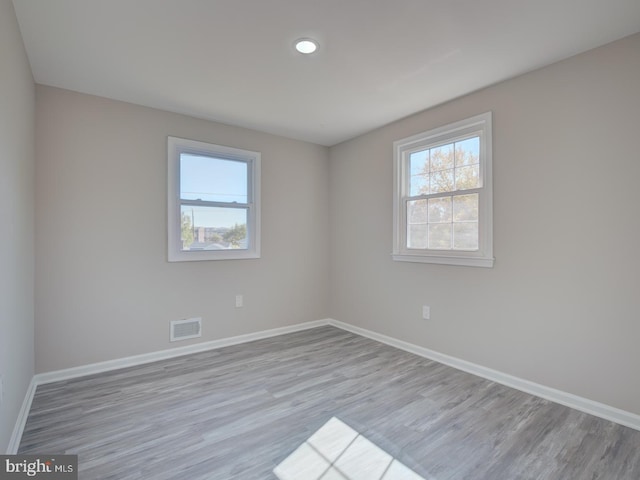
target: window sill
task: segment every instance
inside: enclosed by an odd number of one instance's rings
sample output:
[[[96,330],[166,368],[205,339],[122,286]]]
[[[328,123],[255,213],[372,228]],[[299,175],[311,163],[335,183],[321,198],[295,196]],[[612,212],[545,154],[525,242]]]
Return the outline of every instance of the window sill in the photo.
[[[493,268],[494,262],[494,257],[467,257],[438,255],[423,255],[401,254],[392,254],[393,261],[396,261],[437,264],[459,266],[467,266],[476,267]]]
[[[255,259],[260,258],[260,253],[255,251],[239,250],[224,250],[222,251],[190,251],[170,252],[168,259],[169,262],[207,261],[233,260],[250,259]]]

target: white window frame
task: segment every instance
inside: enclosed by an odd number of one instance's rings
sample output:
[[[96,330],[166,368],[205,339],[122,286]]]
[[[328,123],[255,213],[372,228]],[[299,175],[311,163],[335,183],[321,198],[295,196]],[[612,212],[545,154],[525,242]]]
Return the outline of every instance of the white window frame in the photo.
[[[394,260],[401,261],[455,265],[492,268],[494,263],[493,252],[493,209],[492,186],[492,113],[488,112],[476,116],[440,127],[406,138],[394,142],[394,194],[393,217],[393,249],[392,256]],[[480,167],[480,186],[478,189],[449,192],[453,195],[468,192],[479,193],[479,247],[477,251],[418,249],[407,248],[407,202],[421,197],[410,197],[410,182],[409,155],[414,152],[453,142],[471,135],[478,135],[480,139],[479,159]]]
[[[260,177],[261,153],[257,152],[169,136],[168,141],[168,262],[223,260],[260,258]],[[181,228],[181,206],[183,202],[180,198],[180,155],[184,153],[188,153],[216,158],[243,162],[247,163],[248,187],[248,196],[247,203],[240,206],[247,209],[247,225],[248,249],[204,250],[182,251]],[[235,205],[222,202],[200,202],[209,206],[231,207]]]

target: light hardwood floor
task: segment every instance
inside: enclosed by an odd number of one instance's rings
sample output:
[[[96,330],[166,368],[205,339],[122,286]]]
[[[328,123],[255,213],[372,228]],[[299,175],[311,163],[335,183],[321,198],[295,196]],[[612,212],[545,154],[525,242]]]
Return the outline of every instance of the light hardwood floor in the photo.
[[[427,480],[640,480],[640,432],[564,407],[330,326],[314,329],[131,368],[38,386],[18,453],[79,454],[80,479],[153,479],[226,480],[276,479],[272,470],[329,420],[335,416]]]

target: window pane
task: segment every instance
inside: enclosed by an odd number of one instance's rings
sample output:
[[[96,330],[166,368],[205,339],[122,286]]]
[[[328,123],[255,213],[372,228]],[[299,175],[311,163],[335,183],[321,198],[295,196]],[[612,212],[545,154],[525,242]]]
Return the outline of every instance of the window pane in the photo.
[[[181,210],[181,238],[183,251],[206,250],[248,249],[247,224],[248,208],[227,208],[194,206],[182,205]]]
[[[429,175],[423,174],[418,174],[416,175],[412,175],[410,181],[410,196],[414,196],[421,195],[429,193]]]
[[[431,174],[431,188],[430,192],[432,193],[449,192],[454,190],[454,169],[448,169],[450,170],[439,171]]]
[[[407,202],[407,216],[408,222],[412,224],[419,223],[427,224],[427,200],[415,200]]]
[[[443,198],[433,198],[428,200],[429,223],[451,223],[452,219],[452,201],[451,197],[447,197]]]
[[[427,200],[417,200],[407,202],[407,248],[427,248],[427,232],[428,210],[428,204]]]
[[[410,171],[411,175],[414,175],[429,172],[429,150],[422,150],[424,151],[415,152],[410,154]]]
[[[459,195],[453,197],[453,221],[456,222],[478,221],[479,198],[478,194],[471,194],[467,195]]]
[[[430,166],[431,172],[449,169],[452,169],[454,166],[454,153],[453,144],[449,144],[439,147],[430,149]]]
[[[480,187],[479,176],[479,165],[474,165],[470,166],[459,167],[455,169],[455,190],[464,190],[476,188]]]
[[[454,243],[453,248],[459,250],[478,250],[478,222],[470,222],[466,223],[453,223],[454,235]]]
[[[410,173],[410,196],[415,196],[429,193],[429,151],[427,150],[411,153],[409,157]]]
[[[221,202],[227,202],[248,203],[248,166],[247,162],[228,160],[206,156],[181,153],[180,158],[180,198],[186,200],[197,200]]]
[[[480,137],[474,137],[469,139],[455,143],[455,165],[456,167],[468,165],[479,164],[479,147]]]
[[[407,248],[418,249],[427,249],[427,224],[409,224],[407,228]]]
[[[428,249],[451,249],[452,247],[451,235],[452,231],[452,224],[449,223],[445,224],[429,224],[428,231]]]

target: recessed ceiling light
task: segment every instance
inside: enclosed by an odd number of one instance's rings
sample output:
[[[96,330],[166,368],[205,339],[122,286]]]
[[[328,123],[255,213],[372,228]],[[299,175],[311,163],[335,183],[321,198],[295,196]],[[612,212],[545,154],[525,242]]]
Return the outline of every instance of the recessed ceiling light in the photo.
[[[295,48],[299,53],[306,54],[310,54],[315,52],[318,48],[318,44],[315,40],[308,38],[302,38],[295,41]]]

